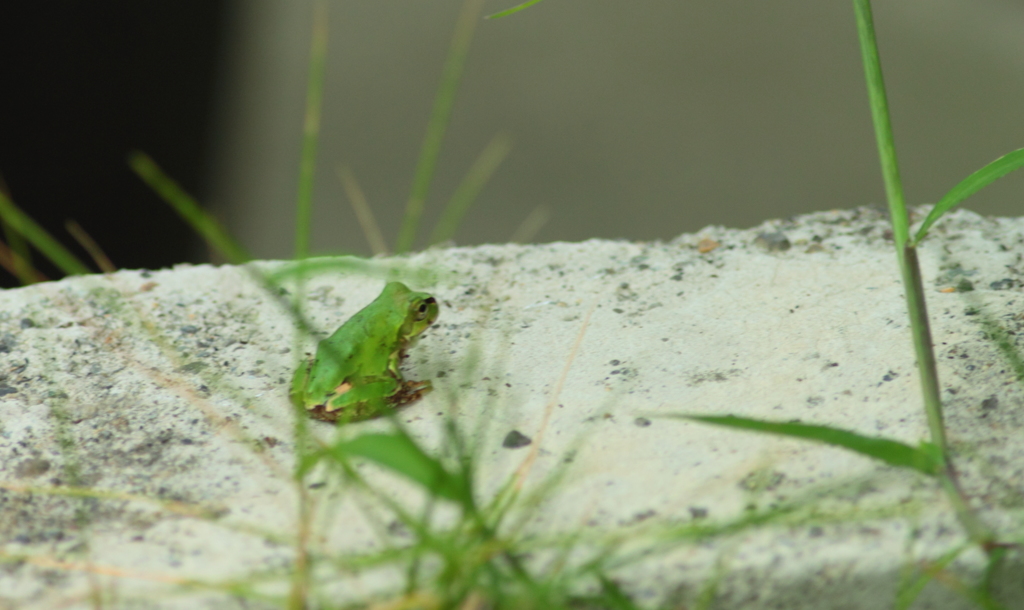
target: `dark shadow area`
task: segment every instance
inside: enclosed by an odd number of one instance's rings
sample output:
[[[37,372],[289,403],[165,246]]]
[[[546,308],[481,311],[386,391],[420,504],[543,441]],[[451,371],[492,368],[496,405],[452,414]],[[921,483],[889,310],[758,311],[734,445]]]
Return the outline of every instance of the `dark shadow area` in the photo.
[[[90,266],[96,267],[63,226],[68,219],[77,220],[119,268],[160,268],[193,258],[195,239],[189,228],[130,171],[125,158],[133,148],[147,152],[188,191],[202,199],[211,139],[211,117],[228,6],[223,0],[185,0],[165,3],[113,2],[6,3],[0,11],[0,78],[4,92],[0,99],[0,184],[18,205]],[[33,263],[51,279],[62,275],[33,251]],[[18,285],[8,272],[0,270],[0,286]]]

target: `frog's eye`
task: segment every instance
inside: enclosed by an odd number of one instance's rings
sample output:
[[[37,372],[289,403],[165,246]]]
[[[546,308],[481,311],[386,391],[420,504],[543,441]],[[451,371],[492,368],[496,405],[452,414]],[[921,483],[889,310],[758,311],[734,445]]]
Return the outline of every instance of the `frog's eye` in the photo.
[[[417,321],[422,320],[429,316],[430,306],[431,305],[437,302],[432,296],[419,302],[415,309],[415,316]]]

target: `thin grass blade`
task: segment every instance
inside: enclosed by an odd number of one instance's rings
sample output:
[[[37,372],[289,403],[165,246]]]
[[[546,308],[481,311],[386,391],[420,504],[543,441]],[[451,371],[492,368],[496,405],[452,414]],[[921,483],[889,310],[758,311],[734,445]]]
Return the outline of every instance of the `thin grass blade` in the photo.
[[[509,243],[528,243],[540,231],[550,218],[551,212],[548,206],[541,204],[534,208],[521,223],[509,238]]]
[[[498,167],[511,149],[511,138],[506,134],[497,134],[479,155],[447,204],[428,242],[433,245],[450,239],[454,236],[463,217]]]
[[[1005,565],[1007,557],[1011,550],[1011,546],[1000,546],[993,549],[989,552],[988,560],[982,581],[978,585],[980,590],[986,592],[991,592],[995,585],[996,579]]]
[[[14,276],[18,278],[22,285],[28,285],[34,283],[34,273],[35,269],[32,262],[32,253],[28,243],[24,236],[19,232],[11,227],[8,223],[0,221],[2,225],[4,237],[12,254],[13,269],[11,271]]]
[[[909,222],[899,172],[883,77],[875,35],[870,0],[854,0],[857,27],[877,144],[893,228],[894,238],[899,256],[902,257],[903,247],[909,236]]]
[[[296,213],[295,258],[301,260],[309,255],[311,237],[312,195],[316,155],[321,116],[326,64],[328,25],[328,3],[324,0],[318,0],[314,5],[314,11],[308,74],[305,114],[303,128],[303,140],[300,161]]]
[[[146,154],[136,151],[129,155],[128,163],[136,174],[174,208],[178,213],[210,246],[232,263],[239,264],[251,260],[251,256],[228,233],[214,217],[201,208],[199,204],[172,179]]]
[[[598,578],[600,582],[602,595],[600,601],[603,607],[613,610],[638,610],[638,606],[634,604],[631,598],[624,593],[617,583],[603,574],[599,574]]]
[[[831,445],[845,448],[869,457],[875,458],[893,466],[910,468],[929,475],[936,475],[943,465],[937,453],[925,447],[916,448],[898,441],[860,435],[846,430],[826,426],[797,423],[774,422],[733,416],[670,415],[668,417],[690,420],[733,428],[749,430],[816,441]]]
[[[513,7],[485,17],[487,19],[494,19],[504,17],[513,14],[540,2],[542,0],[528,0],[528,1]]]
[[[13,202],[4,192],[0,191],[0,218],[12,229],[20,234],[55,265],[68,275],[90,274],[91,270],[20,209]]]
[[[350,167],[341,165],[338,169],[338,175],[355,214],[374,255],[386,256],[388,252],[385,240],[365,195]]]
[[[915,249],[909,245],[909,220],[900,179],[880,60],[876,41],[870,0],[854,0],[857,27],[876,138],[889,207],[899,265],[901,272],[918,361],[924,401],[933,441],[945,455],[946,447],[938,389],[938,379],[935,367],[924,293]]]
[[[104,273],[112,273],[116,271],[116,267],[100,246],[97,243],[77,222],[69,219],[65,223],[65,227],[68,232],[91,257],[99,269]]]
[[[919,572],[915,570],[915,576],[903,583],[897,593],[893,610],[909,610],[926,586],[934,580],[932,571]],[[943,555],[931,565],[935,569],[943,570],[969,547],[965,544],[956,547]]]
[[[919,380],[932,442],[939,447],[943,454],[947,454],[947,442],[944,424],[939,380],[928,314],[922,275],[916,248],[908,244],[901,259],[905,297],[910,320],[912,337],[919,373]]]
[[[958,595],[963,599],[972,603],[974,607],[980,608],[984,610],[1006,610],[1009,606],[1005,606],[994,598],[988,591],[970,583],[950,568],[951,561],[947,559],[948,553],[934,563],[925,561],[921,563],[920,568],[934,581],[940,584],[946,589]]]
[[[408,252],[414,245],[417,231],[432,180],[443,139],[448,125],[462,73],[482,4],[482,0],[465,0],[461,10],[443,71],[441,82],[435,100],[418,160],[410,193],[395,249],[397,253]]]
[[[439,275],[436,270],[408,265],[353,256],[333,256],[312,258],[282,264],[264,278],[271,285],[278,285],[286,281],[300,282],[305,278],[324,273],[348,273],[375,277],[382,280],[398,279],[407,283],[424,286],[433,285],[438,281]]]
[[[32,268],[31,264],[23,260],[19,254],[0,241],[0,265],[6,270],[21,281],[23,285],[28,285],[33,283],[49,281],[47,277],[39,271]],[[28,273],[24,273],[27,269]]]
[[[359,456],[370,460],[419,484],[433,494],[466,506],[470,505],[472,501],[471,495],[465,480],[456,474],[451,473],[438,461],[427,454],[406,435],[374,433],[361,435],[353,439],[337,443],[330,451],[340,459],[347,459],[353,456]]]
[[[936,203],[916,233],[913,241],[915,245],[921,242],[932,225],[948,211],[972,195],[993,182],[1011,172],[1024,166],[1024,148],[1014,151],[996,159],[970,175],[955,186]]]

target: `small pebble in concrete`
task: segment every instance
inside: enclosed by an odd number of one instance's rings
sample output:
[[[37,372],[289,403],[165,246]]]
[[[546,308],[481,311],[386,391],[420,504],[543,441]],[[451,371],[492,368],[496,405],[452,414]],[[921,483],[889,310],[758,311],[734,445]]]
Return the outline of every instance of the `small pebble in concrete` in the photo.
[[[769,252],[781,252],[789,250],[792,245],[785,234],[781,232],[766,232],[758,235],[754,240],[754,244],[764,249]]]
[[[982,401],[981,408],[985,413],[984,415],[988,415],[988,412],[993,411],[998,408],[999,404],[999,400],[996,396],[992,396]]]
[[[712,251],[717,248],[722,244],[712,239],[708,238],[704,238],[699,241],[697,245],[697,249],[699,253],[704,254]]]
[[[15,474],[18,478],[35,477],[45,473],[49,470],[51,465],[49,461],[41,458],[29,458],[19,463],[15,469]]]
[[[513,430],[508,433],[503,441],[502,446],[504,448],[514,449],[526,446],[531,444],[532,440],[528,437],[516,430]]]

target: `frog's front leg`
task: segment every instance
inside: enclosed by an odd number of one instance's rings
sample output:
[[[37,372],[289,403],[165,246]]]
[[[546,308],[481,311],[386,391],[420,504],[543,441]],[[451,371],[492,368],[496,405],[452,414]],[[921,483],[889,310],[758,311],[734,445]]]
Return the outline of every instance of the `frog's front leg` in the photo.
[[[429,379],[422,381],[403,381],[400,388],[397,391],[390,399],[390,407],[395,408],[417,401],[425,394],[432,391],[432,383]]]

